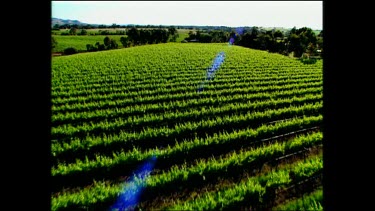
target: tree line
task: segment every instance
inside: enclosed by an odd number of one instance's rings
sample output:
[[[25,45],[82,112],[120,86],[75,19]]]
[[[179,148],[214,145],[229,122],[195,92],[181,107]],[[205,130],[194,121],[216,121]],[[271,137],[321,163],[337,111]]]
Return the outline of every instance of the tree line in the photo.
[[[137,28],[146,28],[148,29],[167,28],[172,26],[164,25],[140,25],[136,24],[120,25],[113,23],[112,25],[94,24],[55,24],[52,26],[52,30],[71,29],[71,28],[82,29],[115,29],[120,28],[124,29]],[[202,26],[190,25],[192,26],[186,25],[176,25],[175,28],[179,29],[200,30],[206,31],[207,30],[214,30],[231,31],[232,27],[224,26]]]
[[[195,32],[189,31],[189,36],[184,42],[195,41],[193,42],[210,43],[221,43],[228,42],[233,37],[234,43],[232,44],[255,49],[266,50],[270,52],[279,53],[285,55],[289,55],[292,53],[294,57],[311,56],[317,57],[322,55],[323,51],[323,30],[317,36],[312,29],[307,27],[303,27],[298,29],[295,27],[285,33],[279,30],[264,30],[257,27],[252,27],[250,30],[246,29],[239,32],[232,31],[232,32],[219,31],[215,30],[204,33],[199,30]]]
[[[220,28],[216,27],[215,29],[190,31],[188,38],[181,42],[222,43],[234,40],[232,44],[255,49],[266,50],[270,52],[279,53],[285,55],[292,55],[295,57],[321,57],[323,53],[323,31],[316,35],[312,29],[307,27],[303,27],[298,29],[295,27],[285,32],[278,30],[267,30],[257,27],[245,27],[240,30],[231,28],[230,32],[227,28]],[[124,36],[119,39],[124,48],[141,45],[175,42],[179,35],[176,28],[172,26],[166,29],[159,28],[153,29],[141,29],[134,27],[123,31]],[[113,49],[117,49],[118,45],[115,41],[106,36],[102,45],[98,42],[94,44],[86,44],[87,50],[89,52]],[[71,28],[69,34],[73,35],[77,33],[83,35],[87,34],[87,30],[81,29],[78,33],[76,28]],[[71,48],[63,54],[71,54],[79,52]],[[57,44],[53,39],[53,47]],[[108,35],[105,29],[103,35]]]
[[[129,30],[126,33],[127,36],[119,38],[123,47],[126,48],[133,46],[145,45],[146,44],[154,44],[171,42],[175,42],[178,37],[177,29],[173,27],[169,27],[168,29],[138,29],[134,27]],[[103,51],[104,50],[117,49],[119,45],[117,44],[116,40],[110,38],[110,37],[106,36],[103,41],[103,44],[97,41],[94,45],[92,44],[86,44],[87,52]],[[69,48],[64,49],[63,55],[69,55],[74,54],[79,52],[73,47],[69,47]],[[57,43],[53,36],[52,37],[51,45],[52,43],[52,49],[56,47]]]

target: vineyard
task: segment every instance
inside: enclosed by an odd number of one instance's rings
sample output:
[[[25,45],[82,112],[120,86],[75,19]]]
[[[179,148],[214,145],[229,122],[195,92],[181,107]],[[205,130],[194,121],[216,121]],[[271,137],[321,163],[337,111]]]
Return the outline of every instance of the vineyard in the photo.
[[[167,43],[52,58],[52,123],[51,138],[52,166],[51,171],[52,179],[51,210],[131,210],[135,209],[150,210],[266,210],[305,209],[322,210],[322,173],[323,169],[322,100],[323,85],[322,59],[313,64],[306,64],[282,55],[225,44]],[[210,80],[206,79],[207,71],[220,52],[223,57],[215,73]]]

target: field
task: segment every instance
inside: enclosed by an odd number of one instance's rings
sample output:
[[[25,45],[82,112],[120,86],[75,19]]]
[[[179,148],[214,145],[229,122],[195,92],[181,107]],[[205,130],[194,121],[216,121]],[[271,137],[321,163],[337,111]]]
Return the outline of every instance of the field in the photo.
[[[104,42],[105,35],[84,35],[76,36],[56,35],[51,35],[54,37],[58,44],[57,44],[56,48],[53,49],[53,52],[63,52],[65,48],[73,47],[77,49],[78,50],[86,51],[87,49],[86,45],[89,44],[95,45],[96,42],[100,42],[100,44],[103,44]],[[115,40],[118,45],[119,48],[123,48],[122,43],[121,45],[120,39],[121,37],[125,37],[127,35],[108,35],[108,37]]]
[[[323,168],[322,153],[322,100],[323,82],[322,60],[309,64],[277,54],[225,44],[166,43],[52,58],[52,126],[51,135],[52,167],[51,171],[52,181],[51,210],[121,210],[120,207],[137,208],[144,210],[244,210],[277,210],[294,207],[322,210],[322,172]],[[221,51],[224,58],[217,66],[209,81],[206,74]]]
[[[176,40],[177,43],[179,43],[190,36],[189,35],[188,33],[191,31],[194,32],[197,30],[182,29],[177,29],[177,31],[179,35],[179,36]]]
[[[63,32],[69,32],[69,30],[61,30],[54,33],[58,33],[55,35],[51,35],[54,37],[58,44],[57,44],[56,48],[53,49],[53,52],[63,52],[64,50],[65,49],[69,47],[73,47],[77,49],[77,50],[86,51],[87,49],[86,45],[89,44],[95,45],[96,42],[100,42],[100,44],[103,44],[103,39],[107,36],[110,38],[115,40],[118,45],[119,49],[123,48],[122,43],[121,45],[120,38],[122,37],[126,37],[126,35],[72,35],[74,36],[68,35],[59,35]],[[175,41],[179,43],[183,40],[189,36],[189,34],[188,36],[189,31],[196,31],[194,30],[177,29],[179,36]],[[88,34],[92,34],[99,33],[99,29],[88,29]],[[111,32],[116,32],[116,30],[125,30],[123,29],[118,29],[114,30],[108,29],[104,29],[102,30],[107,30]]]
[[[101,28],[103,29],[97,28],[93,28],[95,29],[86,29],[87,33],[87,35],[99,35],[100,33],[100,31],[109,31],[111,33],[116,33],[118,31],[123,31],[126,29],[122,28]],[[70,29],[62,29],[58,30],[53,30],[52,33],[54,35],[61,35],[63,33],[69,33]],[[77,29],[77,33],[79,33],[81,30],[82,29]]]

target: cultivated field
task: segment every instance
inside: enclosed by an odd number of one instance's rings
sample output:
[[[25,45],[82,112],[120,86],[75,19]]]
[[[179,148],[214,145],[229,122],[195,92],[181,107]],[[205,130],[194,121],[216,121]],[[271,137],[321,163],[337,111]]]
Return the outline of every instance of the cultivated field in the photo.
[[[252,209],[261,210],[270,209],[277,210],[298,208],[303,209],[322,210],[322,128],[322,59],[311,65],[281,55],[226,44],[166,43],[52,58],[52,173],[52,210],[102,210],[135,204],[143,210],[229,210]],[[211,80],[206,80],[206,72],[221,51],[226,56]],[[130,201],[132,194],[138,195],[136,201]],[[137,175],[140,167],[146,175]]]
[[[62,30],[53,32],[57,34],[52,35],[58,43],[56,47],[51,51],[54,52],[62,52],[67,48],[72,47],[78,49],[76,50],[86,51],[87,49],[86,45],[89,44],[95,45],[96,42],[100,42],[100,44],[103,44],[104,38],[107,36],[112,39],[116,41],[117,44],[119,49],[123,48],[121,41],[120,43],[120,38],[123,37],[127,37],[127,35],[90,35],[93,33],[99,33],[99,29],[88,29],[88,35],[59,35],[63,32],[69,33],[69,30]],[[190,36],[188,34],[190,30],[194,32],[196,30],[177,29],[179,36],[176,40],[177,43],[179,43]],[[120,31],[125,29],[120,29],[112,30],[108,29],[104,29],[102,30],[107,30],[111,32],[116,32],[116,30]],[[79,29],[78,32],[80,31]]]
[[[72,47],[78,49],[76,50],[86,51],[87,49],[86,45],[89,44],[95,46],[95,43],[98,42],[101,44],[104,44],[104,39],[106,35],[97,35],[93,36],[89,35],[79,35],[73,36],[69,35],[51,35],[54,37],[58,44],[57,44],[56,48],[53,49],[53,52],[62,52],[67,48]],[[122,43],[121,45],[120,38],[122,37],[126,37],[126,35],[107,35],[111,39],[115,40],[118,45],[118,48],[123,48]]]

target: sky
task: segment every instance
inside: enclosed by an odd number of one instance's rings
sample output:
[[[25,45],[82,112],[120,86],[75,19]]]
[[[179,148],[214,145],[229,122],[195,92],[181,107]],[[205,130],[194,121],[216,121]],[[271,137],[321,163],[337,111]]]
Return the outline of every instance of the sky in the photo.
[[[84,23],[93,24],[107,24],[111,25],[114,23],[119,25],[126,24],[153,25],[187,25],[210,26],[223,26],[236,27],[245,26],[297,28],[308,27],[314,30],[322,30],[323,26],[323,1],[52,1],[52,17],[64,19],[77,20]]]

